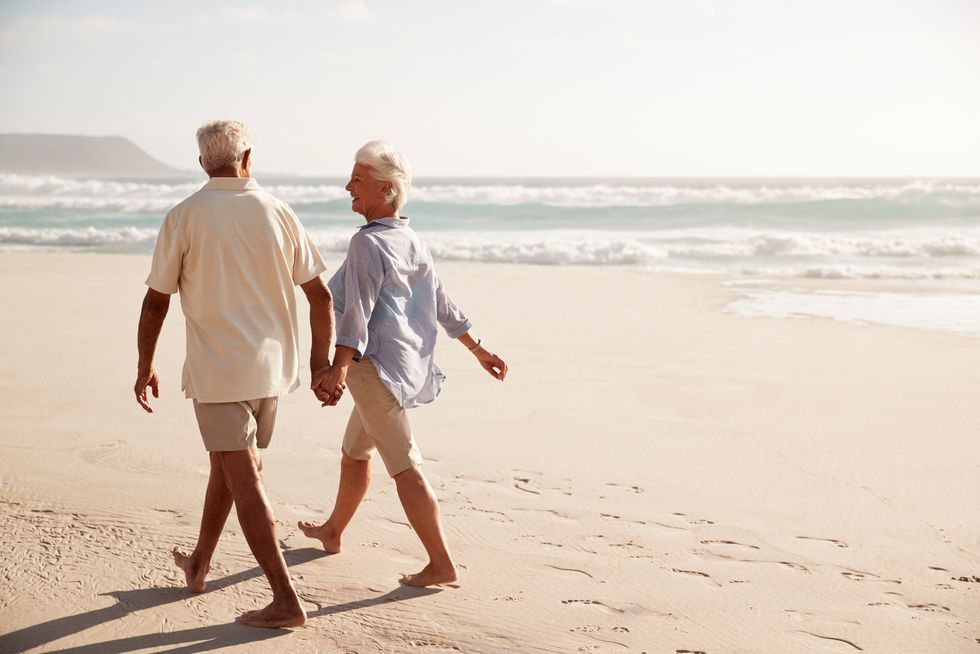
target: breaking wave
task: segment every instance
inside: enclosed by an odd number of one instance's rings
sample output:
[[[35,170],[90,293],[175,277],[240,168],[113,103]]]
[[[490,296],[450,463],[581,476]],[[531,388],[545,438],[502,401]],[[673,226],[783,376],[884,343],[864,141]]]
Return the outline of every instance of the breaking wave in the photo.
[[[664,207],[684,205],[753,205],[848,201],[884,201],[912,205],[927,201],[950,207],[980,207],[980,183],[962,181],[920,180],[850,182],[732,181],[689,180],[668,183],[655,180],[619,181],[557,180],[553,182],[519,180],[445,183],[418,180],[411,193],[411,201],[460,205],[538,205],[560,207]],[[0,174],[0,208],[76,210],[110,210],[126,212],[164,212],[202,186],[202,181],[163,181],[92,179]],[[263,187],[290,204],[300,205],[346,201],[349,197],[341,180],[270,180]]]

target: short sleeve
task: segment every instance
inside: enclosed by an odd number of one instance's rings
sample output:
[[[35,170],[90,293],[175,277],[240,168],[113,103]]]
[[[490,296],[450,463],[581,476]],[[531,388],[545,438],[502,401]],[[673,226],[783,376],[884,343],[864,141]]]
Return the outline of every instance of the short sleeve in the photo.
[[[327,269],[317,248],[299,220],[287,205],[286,210],[296,235],[296,241],[292,270],[292,278],[294,285],[300,285],[308,282],[318,276]]]
[[[172,294],[177,293],[183,258],[186,251],[185,243],[179,229],[178,221],[173,211],[164,218],[155,243],[150,273],[145,282],[152,289],[165,294]]]

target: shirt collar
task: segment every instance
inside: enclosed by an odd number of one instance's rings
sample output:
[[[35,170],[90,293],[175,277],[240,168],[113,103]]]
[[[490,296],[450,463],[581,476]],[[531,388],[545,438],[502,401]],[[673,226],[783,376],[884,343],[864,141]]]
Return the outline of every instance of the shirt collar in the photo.
[[[407,226],[409,222],[409,219],[406,215],[401,217],[391,217],[372,220],[358,229],[363,230],[369,228],[377,224],[380,224],[391,228],[395,228]]]
[[[202,188],[202,190],[221,190],[234,191],[257,190],[260,188],[257,182],[252,178],[222,177],[213,177]]]

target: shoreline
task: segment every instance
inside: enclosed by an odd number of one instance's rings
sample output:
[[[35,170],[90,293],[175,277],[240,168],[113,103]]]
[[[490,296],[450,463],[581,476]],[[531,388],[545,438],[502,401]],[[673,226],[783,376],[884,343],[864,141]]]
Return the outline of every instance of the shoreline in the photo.
[[[803,276],[774,276],[739,274],[734,272],[669,270],[641,264],[538,263],[526,262],[464,261],[435,258],[437,266],[502,268],[610,270],[689,281],[710,281],[729,291],[729,299],[719,311],[751,318],[827,320],[858,326],[898,327],[971,338],[980,337],[980,306],[974,307],[980,300],[980,281],[959,279],[835,278],[815,278]],[[0,249],[0,257],[111,257],[150,258],[149,252],[112,252],[85,250],[66,251],[62,245],[43,250],[25,245],[26,250]],[[336,252],[326,251],[325,260],[335,268],[342,259]],[[863,294],[873,306],[862,307],[859,301]],[[910,306],[909,301],[919,301],[918,306]],[[931,312],[932,316],[920,317]]]

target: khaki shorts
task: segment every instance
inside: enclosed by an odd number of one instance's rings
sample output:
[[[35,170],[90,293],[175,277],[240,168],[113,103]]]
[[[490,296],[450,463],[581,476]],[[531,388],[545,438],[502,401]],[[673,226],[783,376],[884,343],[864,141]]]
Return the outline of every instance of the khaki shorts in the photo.
[[[200,403],[194,399],[194,407],[200,431],[207,451],[235,451],[247,449],[251,447],[267,448],[271,440],[277,411],[278,397],[268,397],[254,400],[220,403]]]
[[[355,404],[346,429],[342,449],[354,459],[367,460],[371,458],[371,452],[377,448],[389,474],[393,477],[399,473],[422,464],[422,456],[413,438],[405,409],[399,405],[391,393],[379,378],[376,367],[370,359],[365,357],[349,366],[346,382]]]

